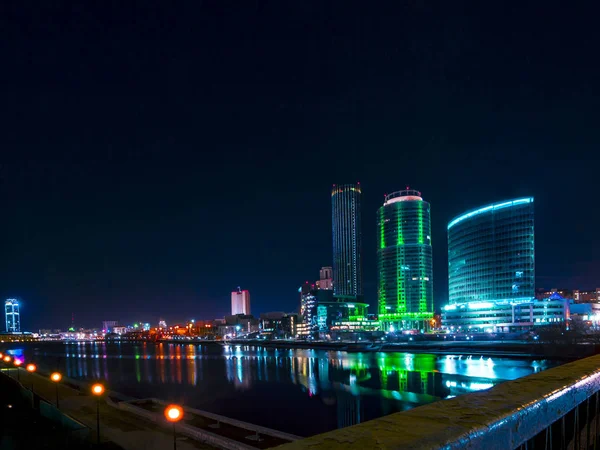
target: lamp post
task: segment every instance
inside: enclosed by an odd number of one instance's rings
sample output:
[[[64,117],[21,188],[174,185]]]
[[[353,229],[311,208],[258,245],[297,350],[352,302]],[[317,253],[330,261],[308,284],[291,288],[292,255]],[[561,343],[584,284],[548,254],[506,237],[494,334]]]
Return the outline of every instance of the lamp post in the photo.
[[[23,361],[20,360],[15,358],[14,361],[14,365],[16,366],[17,374],[17,380],[20,381],[20,371],[19,367],[22,363]]]
[[[27,363],[26,370],[30,373],[34,373],[37,369],[36,365],[32,363],[28,364]],[[34,385],[33,376],[32,378],[31,385],[32,397],[33,399],[34,389]]]
[[[58,372],[55,372],[50,375],[50,379],[55,383],[56,387],[56,406],[58,410],[59,408],[59,383],[62,379],[62,375]]]
[[[96,419],[97,425],[97,444],[101,443],[100,442],[100,417],[99,408],[100,400],[100,396],[104,393],[105,389],[103,385],[99,383],[97,383],[92,386],[91,390],[93,395],[95,395],[97,400],[97,415]]]
[[[11,357],[9,355],[5,355],[2,359],[7,364],[9,364],[11,360]],[[8,366],[7,371],[7,373],[10,378],[10,369]]]
[[[166,406],[164,413],[167,420],[173,424],[173,449],[176,450],[176,431],[175,424],[182,419],[183,415],[183,410],[181,406],[173,404]]]

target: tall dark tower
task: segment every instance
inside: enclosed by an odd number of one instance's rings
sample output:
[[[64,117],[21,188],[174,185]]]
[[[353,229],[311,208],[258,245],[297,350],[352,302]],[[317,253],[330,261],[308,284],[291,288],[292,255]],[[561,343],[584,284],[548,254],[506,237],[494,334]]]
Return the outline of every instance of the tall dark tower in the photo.
[[[362,253],[361,218],[361,185],[357,184],[334,185],[332,189],[332,221],[333,243],[333,277],[334,297],[344,301],[361,301],[363,296],[362,275]]]
[[[379,316],[384,329],[392,331],[403,329],[428,329],[434,314],[433,293],[433,282],[430,207],[429,203],[423,200],[420,192],[408,189],[386,195],[384,204],[378,211],[378,248],[377,253],[379,284],[378,292]]]

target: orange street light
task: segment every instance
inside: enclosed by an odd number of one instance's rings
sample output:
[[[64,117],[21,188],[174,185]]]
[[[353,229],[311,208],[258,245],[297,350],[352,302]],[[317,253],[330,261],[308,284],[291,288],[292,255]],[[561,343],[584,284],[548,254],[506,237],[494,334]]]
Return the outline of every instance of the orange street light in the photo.
[[[4,356],[4,354],[2,353],[0,353],[0,358],[1,360]]]
[[[165,407],[164,414],[167,420],[168,421],[173,423],[173,446],[174,450],[176,450],[176,431],[175,424],[183,418],[183,408],[178,405],[172,404]]]
[[[31,363],[26,366],[26,370],[31,373],[35,372],[37,368],[35,364],[34,364]]]
[[[97,396],[99,396],[103,394],[105,389],[103,385],[99,383],[95,384],[94,384],[91,389],[93,394]]]
[[[23,361],[18,359],[15,359],[14,361],[14,365],[18,367],[19,366],[23,363]]]
[[[3,360],[5,361],[3,362],[9,363],[11,361],[11,357],[9,355],[5,355],[7,356],[4,356]]]
[[[104,393],[105,389],[103,385],[99,383],[97,383],[92,386],[91,390],[93,395],[95,395],[97,400],[97,444],[101,443],[100,442],[100,415],[99,410],[100,396]]]

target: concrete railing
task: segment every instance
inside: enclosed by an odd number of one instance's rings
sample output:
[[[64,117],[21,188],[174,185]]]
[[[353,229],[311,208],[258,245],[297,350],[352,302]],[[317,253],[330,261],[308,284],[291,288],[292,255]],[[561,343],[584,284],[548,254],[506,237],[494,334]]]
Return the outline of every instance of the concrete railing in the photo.
[[[343,448],[347,450],[384,449],[502,449],[531,448],[572,449],[600,447],[600,356],[594,356],[519,379],[503,383],[490,389],[427,405],[346,428],[315,436],[278,447],[286,450]]]
[[[177,426],[177,432],[198,441],[203,442],[221,449],[234,450],[257,450],[253,447],[236,441],[189,425],[184,423],[179,423]],[[119,409],[138,415],[162,427],[170,430],[173,426],[163,418],[162,414],[152,412],[127,402],[120,402],[118,405]]]
[[[199,416],[211,419],[218,423],[224,423],[256,433],[275,437],[292,442],[298,440],[302,439],[301,437],[291,434],[272,429],[231,418],[205,411],[185,406],[184,410]],[[151,398],[152,402],[165,406],[169,403],[156,398]]]

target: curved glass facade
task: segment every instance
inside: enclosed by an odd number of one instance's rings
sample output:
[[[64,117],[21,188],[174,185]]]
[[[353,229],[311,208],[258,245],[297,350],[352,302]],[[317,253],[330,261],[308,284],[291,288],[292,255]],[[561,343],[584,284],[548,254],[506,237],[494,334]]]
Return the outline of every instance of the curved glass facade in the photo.
[[[333,285],[335,297],[352,301],[361,299],[363,294],[362,279],[362,265],[361,256],[362,248],[361,225],[361,189],[360,184],[334,185],[332,192],[332,222],[333,244]]]
[[[383,329],[427,329],[434,313],[433,298],[433,271],[431,238],[430,205],[422,199],[418,191],[406,190],[387,195],[384,204],[378,211],[378,248],[377,252],[378,274],[378,313]]]
[[[449,295],[449,305],[475,302],[509,302],[528,301],[534,298],[535,290],[534,253],[534,207],[533,198],[521,198],[493,204],[466,213],[452,220],[448,225]]]

